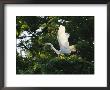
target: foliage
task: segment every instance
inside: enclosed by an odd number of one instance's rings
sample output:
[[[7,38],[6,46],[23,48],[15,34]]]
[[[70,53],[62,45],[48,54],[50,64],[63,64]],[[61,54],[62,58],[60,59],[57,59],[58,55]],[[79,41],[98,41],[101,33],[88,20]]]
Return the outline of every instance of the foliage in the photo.
[[[16,19],[16,38],[17,42],[16,47],[16,73],[19,74],[94,74],[94,17],[92,16],[17,16]],[[66,29],[66,32],[70,34],[69,41],[70,45],[75,45],[76,50],[77,51],[68,55],[66,54],[62,54],[58,56],[50,47],[51,46],[45,46],[44,44],[48,42],[53,44],[54,47],[59,50],[59,44],[57,38],[57,33],[59,25],[64,25]]]

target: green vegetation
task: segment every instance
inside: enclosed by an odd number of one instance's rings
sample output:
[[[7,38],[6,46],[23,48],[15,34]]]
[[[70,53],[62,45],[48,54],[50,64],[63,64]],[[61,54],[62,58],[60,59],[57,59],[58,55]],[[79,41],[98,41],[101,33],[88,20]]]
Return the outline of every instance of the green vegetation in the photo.
[[[94,17],[92,16],[17,16],[16,19],[16,38],[17,42],[16,47],[16,74],[94,74]],[[53,44],[55,47],[55,48],[59,50],[59,44],[57,38],[57,33],[59,25],[64,25],[66,29],[66,32],[70,34],[69,41],[70,45],[75,45],[76,51],[76,52],[69,54],[62,54],[58,56],[51,48],[50,46],[45,46],[44,44],[48,42]]]

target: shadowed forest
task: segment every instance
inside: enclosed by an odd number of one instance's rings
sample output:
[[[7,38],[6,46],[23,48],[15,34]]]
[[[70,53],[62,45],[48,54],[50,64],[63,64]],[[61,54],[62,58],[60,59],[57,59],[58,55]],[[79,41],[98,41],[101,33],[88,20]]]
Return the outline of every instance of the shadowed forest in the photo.
[[[94,16],[16,16],[16,74],[94,74]],[[69,34],[69,36],[68,41],[70,46],[74,45],[76,51],[69,54],[61,54],[57,55],[52,49],[49,45],[45,45],[45,43],[50,43],[58,50],[60,50],[60,47],[58,42],[57,37],[58,30],[60,25],[66,26],[65,27],[65,32]]]

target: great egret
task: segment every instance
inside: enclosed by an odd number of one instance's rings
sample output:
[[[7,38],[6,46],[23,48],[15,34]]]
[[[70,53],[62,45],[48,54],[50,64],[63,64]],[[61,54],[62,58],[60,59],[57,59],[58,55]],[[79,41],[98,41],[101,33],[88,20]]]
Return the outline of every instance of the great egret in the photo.
[[[52,49],[57,53],[55,54],[70,54],[72,50],[73,51],[76,51],[75,47],[73,46],[75,45],[69,46],[69,44],[68,39],[70,35],[67,33],[65,33],[65,27],[62,25],[60,25],[58,32],[57,38],[59,43],[60,49],[60,50],[55,49],[53,45],[50,43],[45,43],[45,45],[50,45]]]

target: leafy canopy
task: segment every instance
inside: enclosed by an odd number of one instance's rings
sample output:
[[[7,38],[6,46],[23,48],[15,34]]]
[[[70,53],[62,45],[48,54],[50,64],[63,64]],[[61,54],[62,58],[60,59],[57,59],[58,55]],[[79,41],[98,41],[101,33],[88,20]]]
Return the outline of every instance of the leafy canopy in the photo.
[[[16,19],[16,41],[17,39],[16,48],[16,73],[19,74],[93,74],[94,72],[94,17],[92,16],[17,16]],[[70,46],[75,44],[76,52],[69,54],[70,55],[63,54],[59,56],[49,47],[51,46],[45,46],[44,44],[48,42],[53,44],[54,47],[59,50],[59,44],[57,38],[57,33],[59,25],[64,25],[66,29],[66,32],[70,34],[69,40]]]

